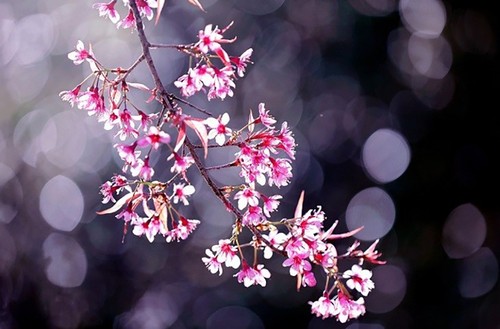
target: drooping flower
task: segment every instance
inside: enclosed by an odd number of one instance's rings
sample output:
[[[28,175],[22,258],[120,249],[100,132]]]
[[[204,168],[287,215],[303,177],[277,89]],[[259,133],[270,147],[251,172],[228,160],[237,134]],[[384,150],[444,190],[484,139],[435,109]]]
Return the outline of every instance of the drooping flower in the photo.
[[[120,15],[119,14],[114,7],[117,1],[118,0],[113,0],[108,3],[95,3],[92,7],[99,10],[99,16],[103,17],[105,16],[109,18],[110,19],[112,23],[116,24],[120,19]]]

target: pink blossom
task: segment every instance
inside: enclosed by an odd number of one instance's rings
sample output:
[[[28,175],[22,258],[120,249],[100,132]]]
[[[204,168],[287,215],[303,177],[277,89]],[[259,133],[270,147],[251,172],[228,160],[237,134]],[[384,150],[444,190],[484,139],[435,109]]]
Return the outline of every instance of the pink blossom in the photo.
[[[222,31],[217,27],[213,28],[212,24],[207,25],[204,30],[200,30],[198,34],[199,40],[197,44],[196,44],[202,52],[206,54],[210,51],[214,51],[226,66],[230,61],[228,54],[221,48],[221,43],[229,43],[234,41],[235,39],[231,40],[223,39],[222,33],[229,28],[232,24],[232,23]]]
[[[146,131],[152,123],[153,119],[155,119],[158,115],[157,113],[149,114],[144,113],[143,111],[137,110],[138,114],[137,116],[134,116],[134,119],[140,121],[139,126],[138,128],[143,130]]]
[[[262,223],[266,220],[262,213],[262,209],[258,206],[249,206],[246,212],[243,214],[242,219],[242,224],[245,226],[254,225],[258,225]]]
[[[312,287],[316,286],[317,282],[313,272],[311,271],[307,271],[303,273],[302,281],[302,285],[305,287]]]
[[[231,136],[232,130],[226,127],[230,119],[229,115],[225,112],[222,116],[217,119],[210,117],[205,120],[205,124],[211,129],[208,134],[208,139],[215,139],[216,143],[221,146],[224,144],[226,136]]]
[[[115,190],[116,190],[112,183],[113,182],[107,181],[101,185],[100,192],[103,196],[103,198],[102,203],[105,204],[109,202],[109,201],[116,202],[116,201],[113,194],[114,194]]]
[[[282,159],[277,159],[269,158],[271,165],[271,175],[269,178],[269,185],[273,187],[273,184],[279,187],[288,185],[289,180],[292,176],[291,167],[289,159],[284,158]]]
[[[220,239],[218,245],[212,246],[212,250],[217,254],[217,260],[221,263],[225,263],[226,267],[238,268],[241,263],[236,246],[231,245],[230,240],[226,239]]]
[[[263,234],[263,238],[267,240],[270,245],[277,249],[282,249],[282,246],[288,239],[290,237],[283,233],[278,231],[278,229],[270,229],[269,234]],[[270,259],[274,253],[272,248],[265,244],[264,245],[264,258],[266,259]]]
[[[333,302],[328,296],[329,295],[324,294],[324,295],[320,297],[317,301],[311,302],[308,303],[311,305],[311,312],[318,317],[320,317],[323,319],[331,317],[337,314],[335,306]]]
[[[219,276],[222,275],[223,270],[222,267],[222,262],[219,261],[217,256],[210,249],[206,249],[206,255],[209,257],[202,257],[203,262],[207,268],[212,274],[219,273]]]
[[[241,191],[237,192],[234,197],[235,200],[238,200],[238,207],[241,211],[243,209],[248,205],[253,206],[257,206],[259,202],[260,195],[261,194],[249,186],[245,186],[245,188]]]
[[[285,267],[290,267],[289,272],[291,276],[297,276],[297,274],[302,274],[305,272],[311,271],[312,267],[309,261],[305,259],[298,256],[294,256],[289,258],[288,258],[284,261],[282,265]]]
[[[121,28],[125,29],[133,27],[137,26],[136,25],[135,18],[133,14],[133,11],[130,9],[127,16],[123,19],[117,23],[117,28]]]
[[[275,195],[268,197],[262,194],[261,195],[264,204],[263,207],[264,214],[268,217],[270,217],[270,213],[275,211],[278,207],[280,203],[279,199],[283,199],[281,195]]]
[[[210,86],[207,97],[209,101],[210,100],[217,97],[224,101],[226,96],[233,97],[233,91],[231,88],[235,88],[235,84],[232,78],[234,76],[234,72],[232,68],[228,66],[221,69],[214,68],[214,78],[213,82]]]
[[[146,181],[149,181],[154,174],[154,170],[149,164],[149,158],[145,158],[144,162],[142,159],[137,159],[136,163],[131,167],[130,171],[133,176],[138,177]]]
[[[235,64],[237,71],[237,73],[239,77],[243,77],[245,72],[246,67],[248,63],[251,63],[250,58],[253,52],[253,48],[248,48],[243,54],[238,57],[231,57],[230,61]]]
[[[140,155],[140,151],[136,151],[137,144],[135,141],[134,143],[130,145],[120,144],[115,144],[114,146],[117,150],[119,157],[125,162],[124,171],[126,170],[126,169],[129,165],[133,167],[135,167],[137,163],[138,159]]]
[[[157,8],[156,1],[148,0],[147,1],[143,0],[136,0],[137,7],[141,16],[145,16],[149,21],[153,18],[154,14],[152,10],[152,8]]]
[[[144,218],[139,218],[136,223],[133,229],[133,234],[137,236],[139,236],[146,235],[147,239],[152,243],[153,242],[155,237],[158,233],[160,230],[161,224],[158,218],[159,217],[153,217],[152,219]]]
[[[180,183],[178,184],[174,184],[173,190],[174,190],[172,197],[173,201],[176,205],[180,200],[184,205],[189,205],[189,203],[187,199],[188,196],[192,195],[195,191],[195,190],[194,186],[190,185],[186,185],[186,187],[184,183]]]
[[[357,318],[365,313],[364,299],[361,297],[355,301],[341,291],[339,289],[338,295],[334,298],[333,302],[335,307],[335,314],[338,320],[342,323],[344,323],[351,319]]]
[[[81,93],[78,99],[77,104],[77,108],[87,110],[89,115],[95,115],[101,116],[106,113],[106,109],[104,103],[104,97],[99,94],[99,90],[95,87],[91,87],[85,92]]]
[[[360,292],[363,296],[367,296],[370,291],[374,288],[374,284],[372,280],[371,281],[372,274],[371,270],[363,269],[359,266],[355,264],[351,269],[344,272],[343,277],[348,279],[346,284],[350,289],[354,289]]]
[[[66,101],[70,103],[71,107],[73,107],[78,100],[79,90],[80,92],[81,85],[77,85],[73,90],[69,91],[61,91],[59,95],[63,101]]]
[[[132,122],[132,117],[129,111],[125,108],[120,112],[118,112],[118,116],[117,121],[121,128],[115,136],[119,136],[120,140],[124,141],[127,137],[132,136],[137,139],[139,132],[135,129],[135,125],[133,121]]]
[[[154,150],[155,149],[158,149],[161,144],[168,144],[170,141],[170,136],[165,132],[161,130],[156,126],[151,126],[146,136],[143,137],[137,141],[138,146],[144,147],[148,146],[152,146]]]
[[[296,145],[295,140],[292,133],[288,127],[287,123],[283,121],[281,128],[281,129],[277,137],[280,142],[279,146],[278,147],[284,150],[291,159],[295,159],[295,147]]]
[[[243,283],[245,287],[249,287],[249,286],[258,284],[264,287],[266,286],[266,279],[270,278],[270,272],[263,267],[265,265],[259,264],[254,267],[250,267],[245,260],[243,260],[241,270],[233,276],[237,277],[239,283]]]
[[[119,13],[115,10],[114,5],[116,4],[117,0],[113,0],[108,3],[95,3],[92,7],[99,10],[99,16],[106,16],[110,19],[112,23],[116,24],[119,21],[120,17]]]
[[[177,79],[174,83],[176,87],[181,89],[181,93],[184,97],[188,97],[193,95],[197,92],[201,90],[203,86],[202,80],[193,77],[194,73],[193,74],[193,69],[189,68],[188,73],[183,75]]]
[[[260,103],[259,106],[259,119],[262,124],[267,128],[272,129],[274,129],[274,125],[276,122],[276,120],[270,115],[268,110],[266,110],[265,105],[264,103]]]
[[[178,222],[175,222],[173,228],[165,234],[166,236],[166,242],[170,242],[174,240],[178,241],[187,239],[188,236],[195,230],[197,226],[200,222],[199,220],[190,219],[184,218],[186,217],[181,216]]]
[[[130,223],[135,224],[139,219],[139,215],[133,210],[132,205],[130,202],[120,213],[116,215],[116,218],[119,219],[123,219],[123,221],[127,223],[132,222]]]
[[[184,175],[186,170],[194,163],[194,159],[190,156],[188,155],[183,157],[178,154],[179,153],[173,152],[174,159],[174,163],[172,166],[170,171]]]
[[[88,51],[87,51],[82,41],[78,39],[76,47],[76,50],[71,52],[67,55],[70,60],[72,60],[75,65],[78,65],[82,63],[86,60],[89,61],[93,58],[93,54],[90,46]]]

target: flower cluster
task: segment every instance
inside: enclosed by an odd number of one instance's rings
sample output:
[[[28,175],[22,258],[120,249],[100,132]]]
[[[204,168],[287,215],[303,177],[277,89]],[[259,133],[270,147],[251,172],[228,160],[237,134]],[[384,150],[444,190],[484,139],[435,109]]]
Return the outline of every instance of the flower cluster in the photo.
[[[208,99],[219,98],[223,100],[226,96],[233,97],[234,80],[238,77],[243,77],[253,51],[251,47],[239,56],[229,56],[227,52],[223,49],[222,44],[233,43],[237,38],[229,39],[224,39],[223,33],[229,29],[233,23],[232,23],[222,30],[210,24],[206,26],[204,30],[200,30],[198,34],[199,41],[192,45],[181,49],[192,56],[196,61],[195,65],[188,70],[187,74],[182,75],[178,80],[174,82],[175,86],[180,88],[181,92],[184,97],[189,97],[202,90],[207,92]],[[212,58],[218,58],[222,65],[218,67],[213,62]]]
[[[339,254],[332,241],[349,237],[357,233],[360,229],[341,234],[333,234],[337,221],[328,230],[324,230],[323,224],[326,218],[320,207],[301,215],[303,199],[303,193],[299,200],[294,218],[282,220],[278,222],[272,222],[265,219],[252,227],[260,232],[250,242],[246,243],[239,241],[239,235],[234,233],[231,239],[220,240],[218,244],[206,250],[207,257],[201,258],[211,273],[222,275],[224,266],[240,270],[235,275],[240,283],[246,286],[257,285],[266,286],[266,279],[271,278],[271,273],[258,260],[257,253],[261,251],[265,259],[269,259],[276,253],[284,256],[283,266],[288,267],[290,276],[295,277],[297,290],[303,287],[313,287],[317,285],[317,279],[313,271],[314,266],[321,268],[326,280],[322,296],[316,301],[310,303],[312,313],[322,318],[335,317],[341,322],[356,318],[365,313],[364,298],[375,286],[371,279],[372,271],[361,267],[365,261],[374,264],[382,264],[386,262],[377,259],[382,255],[376,249],[378,239],[365,251],[358,249],[360,244],[357,240],[345,253]],[[339,269],[338,261],[345,258],[357,259],[358,263],[342,273]],[[252,262],[244,257],[243,247],[251,247],[255,251],[250,253],[254,258]],[[356,299],[352,296],[356,293],[364,296]]]
[[[222,275],[224,267],[235,270],[234,277],[247,287],[258,285],[265,287],[271,275],[259,255],[268,260],[276,254],[284,258],[282,264],[295,279],[297,288],[317,286],[319,272],[325,279],[323,293],[318,300],[310,303],[312,313],[322,318],[335,317],[343,323],[365,313],[364,298],[374,287],[370,270],[362,267],[364,263],[383,264],[376,248],[378,240],[365,250],[359,248],[360,244],[357,240],[343,253],[339,253],[333,241],[351,237],[362,228],[341,234],[333,234],[337,221],[328,230],[324,229],[326,217],[320,206],[302,213],[303,193],[299,200],[293,217],[276,221],[271,220],[284,196],[263,191],[263,186],[278,188],[290,184],[296,144],[293,134],[286,122],[279,125],[264,103],[258,104],[258,115],[250,111],[248,122],[241,128],[231,127],[229,113],[214,115],[184,100],[198,91],[206,92],[208,100],[233,96],[236,77],[243,78],[252,53],[251,48],[238,57],[230,56],[222,46],[237,39],[225,39],[223,35],[233,23],[223,29],[210,24],[198,32],[198,40],[192,44],[161,47],[152,45],[145,37],[141,18],[153,19],[153,8],[157,8],[157,19],[165,1],[151,0],[123,0],[129,14],[122,20],[115,8],[117,0],[93,5],[101,16],[106,16],[119,27],[136,29],[144,51],[129,68],[107,68],[100,63],[91,46],[79,41],[67,57],[76,65],[88,62],[90,74],[73,89],[59,93],[62,100],[96,118],[106,130],[113,131],[116,142],[113,147],[123,162],[122,174],[116,174],[101,185],[102,203],[109,206],[98,214],[112,214],[124,224],[124,236],[130,228],[134,235],[143,236],[152,243],[158,238],[168,242],[186,240],[202,221],[188,218],[182,208],[190,206],[190,201],[196,190],[190,181],[190,167],[196,167],[211,190],[235,217],[231,236],[221,240],[206,251],[202,261],[211,273]],[[159,48],[174,48],[191,57],[193,66],[173,84],[180,90],[180,97],[168,92],[158,76],[149,50]],[[207,167],[199,153],[206,155],[212,148],[228,148],[235,157],[228,163]],[[211,171],[238,167],[241,184],[220,186],[210,176]],[[153,76],[154,86],[149,87],[141,83],[129,81],[129,74],[144,61]],[[146,102],[156,104],[157,111],[148,111],[130,97],[131,92],[143,94]],[[340,262],[344,259],[356,260],[356,264],[345,270]],[[189,131],[195,134],[201,145],[193,145]],[[160,152],[158,164],[154,164],[151,156],[153,152]],[[243,241],[243,230],[251,233],[250,241]],[[187,0],[200,7],[196,0]]]
[[[99,15],[107,18],[119,28],[125,29],[135,27],[135,20],[133,12],[130,7],[126,16],[122,20],[119,13],[115,7],[117,0],[113,0],[108,3],[96,3],[92,6],[99,11]],[[154,14],[153,9],[158,7],[158,0],[136,0],[135,2],[141,15],[145,17],[149,20],[153,19]],[[127,7],[129,7],[129,0],[123,0],[123,4]]]

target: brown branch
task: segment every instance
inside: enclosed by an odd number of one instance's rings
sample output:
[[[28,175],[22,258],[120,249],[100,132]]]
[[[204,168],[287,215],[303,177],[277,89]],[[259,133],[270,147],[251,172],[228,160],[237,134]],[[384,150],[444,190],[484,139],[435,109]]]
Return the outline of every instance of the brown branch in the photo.
[[[159,94],[161,102],[164,106],[170,110],[175,111],[174,97],[167,92],[160,78],[151,56],[150,49],[152,45],[149,42],[145,34],[142,19],[137,7],[136,0],[130,0],[129,3],[134,15],[139,39],[140,40],[145,60],[155,83],[156,89]],[[184,143],[189,150],[197,168],[211,190],[224,205],[228,209],[235,215],[237,225],[241,225],[243,215],[241,213],[226,197],[217,185],[209,175],[207,170],[196,152],[195,147],[187,137],[186,138]],[[256,238],[264,243],[276,252],[286,256],[285,252],[276,248],[266,239],[264,239],[261,233],[255,226],[249,225],[248,228]]]

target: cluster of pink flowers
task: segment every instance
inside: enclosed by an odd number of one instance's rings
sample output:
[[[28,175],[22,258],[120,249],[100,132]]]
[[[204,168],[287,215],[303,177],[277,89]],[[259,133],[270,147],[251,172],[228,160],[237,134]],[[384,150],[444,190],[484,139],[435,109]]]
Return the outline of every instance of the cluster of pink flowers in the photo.
[[[199,41],[192,45],[183,48],[184,51],[192,56],[196,61],[195,65],[188,70],[187,74],[182,75],[178,80],[174,82],[175,86],[180,88],[181,92],[184,97],[189,97],[202,90],[207,92],[208,99],[219,98],[223,100],[227,96],[232,97],[236,77],[243,77],[253,51],[251,47],[239,56],[229,56],[227,52],[223,49],[222,44],[235,42],[236,38],[230,39],[224,39],[223,33],[229,29],[233,23],[230,23],[227,27],[222,30],[210,24],[206,26],[204,30],[200,30],[198,34]],[[217,57],[221,62],[221,66],[216,66],[211,58]]]
[[[193,112],[200,110],[182,99],[200,91],[206,92],[208,99],[232,97],[236,77],[243,77],[252,53],[251,48],[238,57],[230,56],[221,45],[236,41],[222,37],[232,23],[222,30],[210,24],[198,32],[198,42],[173,47],[196,59],[193,66],[173,84],[180,89],[180,97],[167,93],[161,81],[155,80],[155,86],[151,88],[140,83],[127,81],[129,75],[142,61],[153,62],[146,50],[129,69],[103,67],[90,47],[79,41],[67,57],[76,65],[88,62],[91,73],[72,90],[60,92],[61,99],[97,118],[107,130],[112,130],[117,141],[113,146],[123,162],[122,173],[113,175],[110,180],[101,185],[102,203],[110,206],[98,214],[113,214],[124,223],[124,235],[130,227],[134,235],[145,236],[151,243],[159,236],[167,242],[186,240],[201,222],[183,215],[182,207],[190,207],[190,200],[196,191],[188,178],[188,171],[193,165],[201,172],[209,187],[235,217],[232,234],[206,250],[206,256],[201,259],[210,273],[222,275],[224,267],[234,269],[237,281],[248,287],[255,285],[265,287],[272,274],[258,258],[261,252],[264,259],[270,259],[275,253],[284,257],[283,265],[296,280],[296,288],[316,286],[319,279],[317,268],[321,268],[325,283],[321,297],[310,304],[312,313],[322,318],[335,317],[343,323],[365,313],[364,298],[374,287],[371,271],[362,267],[364,263],[383,264],[376,248],[378,240],[365,250],[359,248],[360,244],[357,240],[343,253],[338,253],[333,240],[351,237],[361,229],[341,234],[333,234],[337,222],[325,231],[324,226],[326,216],[320,207],[302,213],[303,193],[300,198],[293,218],[275,221],[271,219],[283,198],[280,194],[267,194],[261,191],[264,185],[278,188],[288,185],[292,177],[292,162],[295,158],[296,142],[286,121],[276,128],[277,121],[262,102],[258,106],[258,116],[250,111],[248,122],[241,128],[230,127],[230,114],[211,115],[205,110],[198,111],[203,115],[185,114],[178,100],[183,101]],[[123,20],[115,9],[115,1],[94,4],[101,16],[106,16],[119,27],[141,29],[141,17],[153,19],[153,8],[162,7],[165,2],[149,0],[123,0],[124,5],[129,7],[129,14]],[[197,151],[203,149],[205,157],[211,148],[235,147],[234,159],[228,163],[210,167],[205,166]],[[240,168],[241,185],[219,186],[210,177],[210,170],[223,170],[230,167]],[[129,98],[129,93],[138,91],[146,93],[147,102],[158,101],[160,108],[157,112],[149,113]],[[160,150],[166,154],[155,167],[151,162],[151,154]],[[188,137],[188,129],[193,130],[202,146],[193,145]],[[343,258],[358,261],[346,270],[339,263]],[[243,229],[252,233],[250,241],[241,241]],[[252,249],[253,260],[245,256],[244,248]],[[162,181],[155,180],[160,170],[162,178],[170,172],[169,178]],[[222,63],[216,67],[214,59]],[[147,40],[141,39],[143,45],[148,44]],[[147,64],[152,73],[154,68]]]
[[[125,29],[135,27],[135,19],[132,10],[129,8],[127,15],[122,19],[119,13],[115,7],[117,0],[113,0],[107,3],[96,3],[92,6],[98,10],[100,16],[108,18],[112,23],[116,24],[117,28],[121,28]],[[153,9],[158,7],[158,0],[136,0],[136,3],[139,10],[140,14],[150,20],[153,18],[154,14]],[[129,6],[129,0],[123,0],[123,4],[127,7]]]
[[[365,313],[364,298],[375,286],[371,279],[372,271],[361,267],[365,261],[374,264],[384,264],[385,262],[378,259],[381,255],[376,249],[378,240],[364,251],[358,249],[360,244],[357,240],[344,254],[339,254],[335,246],[331,241],[352,236],[360,229],[341,234],[334,234],[333,232],[338,222],[325,231],[322,225],[326,218],[321,208],[310,210],[301,216],[303,193],[299,200],[294,218],[273,222],[264,219],[256,226],[261,233],[249,243],[241,243],[238,234],[233,234],[233,238],[220,240],[218,244],[206,250],[207,257],[201,258],[211,273],[222,275],[224,266],[240,270],[235,275],[240,283],[246,286],[257,285],[266,286],[266,279],[271,278],[271,273],[258,260],[257,252],[261,251],[265,259],[271,258],[273,254],[277,253],[285,257],[282,265],[289,268],[290,276],[295,277],[297,289],[304,287],[313,287],[317,285],[317,279],[313,271],[314,266],[321,267],[326,278],[322,296],[316,301],[310,303],[312,313],[322,318],[335,317],[341,322],[356,318]],[[359,262],[343,272],[339,271],[338,260],[345,258],[355,259]],[[244,255],[242,246],[251,247],[254,251],[250,254],[254,257],[251,267]],[[353,298],[354,293],[364,296],[357,299]],[[247,190],[238,193],[247,194]],[[248,192],[250,201],[252,196]]]

